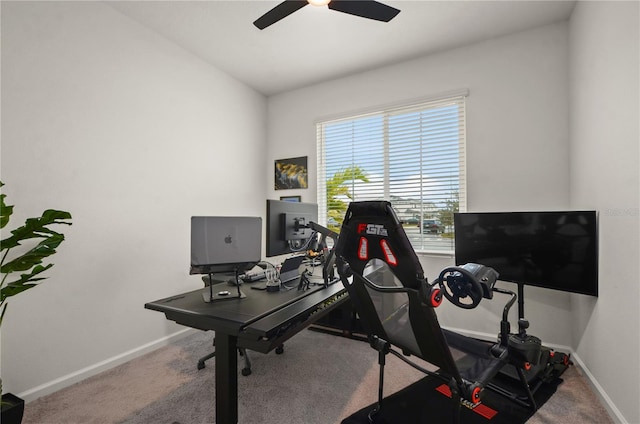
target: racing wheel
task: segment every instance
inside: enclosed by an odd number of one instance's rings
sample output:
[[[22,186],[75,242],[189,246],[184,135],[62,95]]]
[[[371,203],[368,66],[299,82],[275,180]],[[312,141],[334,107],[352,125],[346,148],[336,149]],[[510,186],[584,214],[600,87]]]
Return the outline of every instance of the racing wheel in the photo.
[[[473,272],[463,267],[448,267],[441,271],[439,278],[439,283],[441,290],[445,297],[455,305],[464,309],[473,309],[479,304],[483,296],[483,290],[480,284],[474,276]]]

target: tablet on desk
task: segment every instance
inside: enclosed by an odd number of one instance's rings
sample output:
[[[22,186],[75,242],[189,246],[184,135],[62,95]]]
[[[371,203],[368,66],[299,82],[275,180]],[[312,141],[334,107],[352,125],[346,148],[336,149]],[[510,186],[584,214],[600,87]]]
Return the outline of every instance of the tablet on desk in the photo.
[[[280,271],[280,279],[282,283],[286,283],[300,277],[299,268],[306,257],[303,255],[288,258],[283,262],[282,267]]]

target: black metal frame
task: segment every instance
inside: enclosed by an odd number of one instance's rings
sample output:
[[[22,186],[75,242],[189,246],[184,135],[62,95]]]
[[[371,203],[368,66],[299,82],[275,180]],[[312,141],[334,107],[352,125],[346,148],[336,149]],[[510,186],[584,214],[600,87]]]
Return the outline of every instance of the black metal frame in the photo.
[[[530,407],[535,410],[537,406],[533,394],[539,385],[531,390],[524,371],[528,365],[521,357],[512,355],[511,339],[516,336],[526,337],[526,320],[520,319],[518,336],[510,334],[508,313],[518,297],[515,293],[493,287],[497,273],[483,297],[491,299],[494,291],[512,296],[504,308],[500,331],[500,340],[494,344],[481,341],[442,329],[438,323],[434,308],[433,295],[440,281],[430,284],[425,280],[421,265],[390,203],[380,202],[352,202],[346,214],[335,251],[338,272],[368,335],[370,345],[377,351],[380,370],[377,406],[370,415],[370,420],[382,407],[385,357],[389,352],[426,374],[439,378],[449,385],[453,401],[453,422],[459,422],[461,404],[466,402],[479,403],[482,390],[489,388],[513,400]],[[405,293],[409,301],[404,305],[418,349],[409,346],[389,335],[379,317],[368,290],[385,293]],[[383,260],[403,286],[383,287],[372,282],[365,274],[365,268],[372,259]],[[524,399],[492,383],[492,379],[507,365],[514,365],[526,394]],[[453,357],[450,347],[469,354],[482,362],[474,372],[460,370]],[[406,359],[405,354],[413,354],[439,367],[438,372],[431,372]],[[465,278],[474,278],[467,270],[462,270]],[[399,347],[402,353],[395,351],[392,346]],[[551,372],[547,361],[546,372]]]

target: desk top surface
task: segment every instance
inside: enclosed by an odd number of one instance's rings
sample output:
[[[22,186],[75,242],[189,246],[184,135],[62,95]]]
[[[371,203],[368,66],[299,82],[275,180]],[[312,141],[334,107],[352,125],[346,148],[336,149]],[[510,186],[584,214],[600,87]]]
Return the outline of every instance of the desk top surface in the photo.
[[[203,294],[210,292],[208,287],[177,295],[144,304],[145,308],[162,312],[169,315],[191,316],[203,320],[220,321],[220,325],[235,326],[238,330],[266,316],[274,313],[317,292],[324,290],[323,286],[313,286],[306,290],[299,290],[295,289],[276,292],[268,292],[261,290],[250,290],[250,284],[246,284],[240,287],[246,297],[241,299],[231,298],[208,303],[204,301]],[[235,293],[236,288],[223,283],[213,285],[213,293],[225,290],[230,291],[232,297]],[[327,296],[333,295],[334,290],[327,290]]]

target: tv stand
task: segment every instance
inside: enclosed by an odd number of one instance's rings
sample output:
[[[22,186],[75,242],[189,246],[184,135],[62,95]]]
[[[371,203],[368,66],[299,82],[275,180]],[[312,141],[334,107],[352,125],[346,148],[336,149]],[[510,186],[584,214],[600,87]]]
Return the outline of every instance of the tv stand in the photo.
[[[542,384],[560,376],[571,363],[569,354],[557,353],[552,349],[544,346],[539,338],[526,334],[530,323],[524,317],[524,283],[517,283],[517,295],[511,291],[493,287],[494,292],[511,295],[511,299],[504,308],[499,339],[502,346],[507,348],[509,352],[510,363],[500,370],[497,377],[488,385],[491,389],[506,396],[518,404],[537,410],[537,405],[533,395],[540,388]],[[516,296],[518,304],[518,333],[511,333],[508,317],[509,310],[514,303]],[[513,382],[520,380],[520,388],[524,387],[524,391],[517,390]]]
[[[516,282],[518,289],[518,319],[523,319],[525,318],[524,313],[524,284],[520,282],[518,282],[517,284]]]

